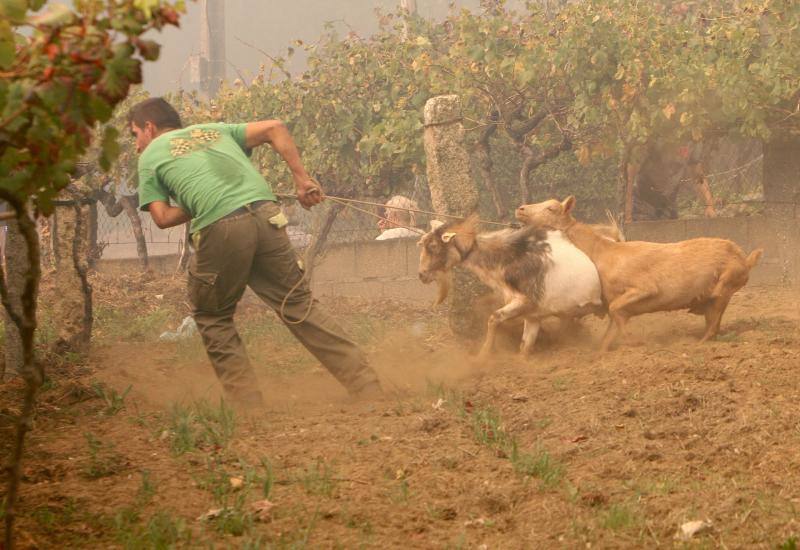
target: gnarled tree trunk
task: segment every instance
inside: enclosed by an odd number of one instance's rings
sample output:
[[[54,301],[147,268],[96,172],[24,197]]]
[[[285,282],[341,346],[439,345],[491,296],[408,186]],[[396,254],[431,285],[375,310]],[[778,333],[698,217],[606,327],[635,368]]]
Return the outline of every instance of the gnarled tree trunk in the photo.
[[[54,238],[56,255],[55,284],[59,290],[57,299],[54,305],[54,315],[59,320],[57,338],[53,345],[55,351],[60,353],[69,352],[85,355],[89,349],[92,324],[92,290],[87,277],[90,246],[87,222],[89,218],[89,208],[85,200],[70,199],[57,203],[55,215],[57,222],[57,230]]]
[[[22,316],[22,304],[21,299],[25,283],[25,276],[28,269],[28,259],[27,248],[24,236],[20,232],[17,221],[12,219],[7,221],[7,228],[4,255],[5,278],[8,291],[8,301],[14,313],[18,316]],[[23,349],[20,331],[17,325],[13,322],[10,313],[4,310],[5,340],[5,358],[4,367],[0,373],[0,381],[7,376],[16,376],[22,374],[23,362]]]
[[[137,246],[137,253],[142,271],[146,271],[149,267],[149,260],[146,241],[138,211],[138,195],[128,195],[117,198],[114,194],[104,189],[100,189],[95,191],[94,195],[103,205],[108,216],[115,217],[124,211],[130,221],[132,229]]]
[[[493,164],[491,156],[490,138],[496,133],[497,125],[492,123],[486,126],[482,131],[476,145],[476,150],[478,162],[478,166],[485,186],[490,192],[497,217],[500,219],[505,217],[506,213],[502,198],[492,172]]]
[[[5,504],[5,544],[10,550],[13,542],[12,535],[22,468],[22,458],[25,436],[32,426],[33,416],[36,394],[44,379],[43,364],[35,360],[34,338],[36,327],[36,311],[39,281],[41,276],[38,234],[35,223],[30,217],[26,205],[8,192],[0,189],[0,197],[10,203],[17,214],[16,222],[25,242],[28,261],[24,276],[24,285],[20,300],[21,307],[19,310],[11,304],[4,274],[0,269],[0,293],[5,311],[19,331],[23,357],[21,373],[25,383],[22,410],[16,421],[15,434],[11,456],[7,468],[8,489]]]

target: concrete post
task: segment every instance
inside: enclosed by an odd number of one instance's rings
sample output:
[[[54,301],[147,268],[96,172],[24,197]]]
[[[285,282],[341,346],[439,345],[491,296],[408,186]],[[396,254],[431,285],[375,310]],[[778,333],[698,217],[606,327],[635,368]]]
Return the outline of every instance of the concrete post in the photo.
[[[436,96],[428,100],[424,108],[424,145],[426,154],[427,174],[433,207],[436,212],[450,215],[465,216],[476,210],[478,203],[478,189],[470,174],[470,159],[464,145],[464,133],[460,97],[456,95]],[[466,338],[475,338],[485,330],[485,319],[475,318],[472,305],[477,297],[489,290],[467,271],[458,268],[454,271],[450,299],[449,322],[455,335]]]
[[[224,0],[201,0],[200,72],[201,90],[210,98],[215,97],[226,74],[226,54],[225,21]]]

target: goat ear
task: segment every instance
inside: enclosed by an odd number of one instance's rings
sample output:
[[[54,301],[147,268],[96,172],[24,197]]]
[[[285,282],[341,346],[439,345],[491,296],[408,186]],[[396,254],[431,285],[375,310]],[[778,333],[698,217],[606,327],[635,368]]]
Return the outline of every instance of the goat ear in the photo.
[[[430,227],[431,231],[434,231],[443,225],[444,225],[444,221],[436,220],[435,219],[430,221]]]
[[[446,232],[442,234],[441,239],[444,243],[448,243],[456,236],[456,232]]]
[[[569,195],[562,203],[563,213],[569,214],[572,210],[575,205],[576,201],[575,197],[573,195]]]
[[[473,212],[455,226],[452,234],[455,238],[455,243],[457,248],[462,251],[465,251],[472,247],[478,230],[479,219],[479,215],[477,212]]]

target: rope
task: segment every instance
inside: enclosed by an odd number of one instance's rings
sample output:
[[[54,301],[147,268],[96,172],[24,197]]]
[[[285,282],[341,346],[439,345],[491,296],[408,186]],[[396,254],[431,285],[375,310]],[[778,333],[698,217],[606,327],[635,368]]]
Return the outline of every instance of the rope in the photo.
[[[306,267],[303,271],[301,278],[292,286],[283,299],[280,307],[278,313],[282,321],[288,325],[298,325],[306,321],[310,313],[313,306],[313,300],[309,300],[309,305],[304,315],[296,321],[292,321],[287,318],[285,314],[286,303],[290,297],[300,286],[307,278],[309,262],[309,257],[312,247],[309,247],[305,252],[303,260]],[[396,226],[402,227],[420,235],[426,234],[419,229],[410,227],[391,221],[384,217],[367,210],[355,206],[350,202],[366,202],[364,201],[357,201],[326,195],[326,198],[344,206],[388,222]],[[290,198],[297,199],[297,195],[293,194],[288,194],[276,193],[276,196],[283,198]],[[404,210],[410,209],[398,208]]]
[[[388,218],[350,204],[344,200],[337,197],[326,196],[326,198],[352,209],[369,215],[378,219],[386,221],[393,225],[404,228],[420,235],[424,235],[425,232],[417,228],[406,226],[393,221],[388,220]],[[405,208],[396,208],[400,210],[409,210]]]
[[[333,200],[334,202],[359,204],[384,208],[387,207],[384,204],[375,202],[325,195],[325,198]],[[392,206],[388,208],[430,215],[436,217],[441,217],[462,220],[463,216],[452,215],[423,210],[397,207]],[[485,220],[478,220],[480,223],[512,228],[516,228],[516,225],[507,223]],[[296,194],[290,194],[276,193],[277,197],[297,199]],[[369,214],[380,219],[386,219],[386,218],[365,210],[358,209],[350,205],[346,205],[350,207]]]
[[[286,304],[289,298],[307,278],[307,269],[304,269],[301,277],[289,290],[282,301],[279,311],[279,316],[284,323],[288,325],[299,325],[306,321],[310,313],[313,306],[313,299],[309,299],[309,303],[306,311],[303,316],[296,321],[292,321],[287,318],[285,314],[285,310]],[[307,258],[304,258],[304,262],[306,266],[309,265],[305,262]],[[305,256],[309,255],[307,250]]]
[[[404,228],[421,236],[427,233],[417,228],[403,225],[368,210],[355,206],[355,204],[374,206],[385,208],[384,204],[340,197],[325,195],[325,198],[353,210],[364,213],[375,218],[386,221],[395,226]],[[308,272],[306,268],[299,280],[289,290],[282,301],[278,313],[282,321],[288,325],[297,325],[306,321],[313,306],[313,301],[309,299],[309,305],[304,315],[296,321],[289,320],[285,314],[286,303],[290,297],[300,286],[306,280]],[[459,216],[449,215],[414,209],[398,207],[389,207],[395,209],[456,219],[463,219]],[[478,220],[482,223],[510,227],[515,225],[498,222]],[[276,197],[297,199],[297,194],[276,193]],[[308,256],[313,247],[309,247],[305,252],[303,260],[306,266],[310,265]]]
[[[309,300],[309,305],[304,315],[296,321],[292,321],[287,318],[285,314],[286,303],[291,296],[307,278],[309,262],[309,257],[312,247],[308,247],[304,255],[303,261],[306,267],[302,274],[301,278],[295,283],[287,293],[282,301],[281,306],[278,312],[281,319],[286,325],[298,325],[306,321],[310,313],[313,306],[313,300]],[[388,219],[369,211],[355,206],[338,197],[325,196],[329,199],[351,209],[362,212],[382,220],[389,221]],[[423,236],[424,232],[418,229],[405,226],[394,222],[389,222],[397,226],[402,227]],[[283,198],[292,198],[297,199],[297,195],[276,193],[276,196]]]

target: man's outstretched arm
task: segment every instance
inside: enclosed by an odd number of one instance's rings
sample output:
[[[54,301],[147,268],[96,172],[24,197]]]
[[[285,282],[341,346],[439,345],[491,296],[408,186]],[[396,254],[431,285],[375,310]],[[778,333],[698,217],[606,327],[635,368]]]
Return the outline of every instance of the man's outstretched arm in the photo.
[[[245,131],[245,144],[249,149],[264,144],[269,144],[283,159],[289,167],[292,173],[299,201],[303,207],[309,208],[323,201],[323,195],[320,186],[310,179],[301,161],[299,152],[286,126],[280,120],[266,120],[247,124]]]
[[[147,205],[147,209],[156,225],[162,229],[173,227],[190,221],[192,217],[180,208],[172,206],[168,203],[163,201],[153,201]]]

